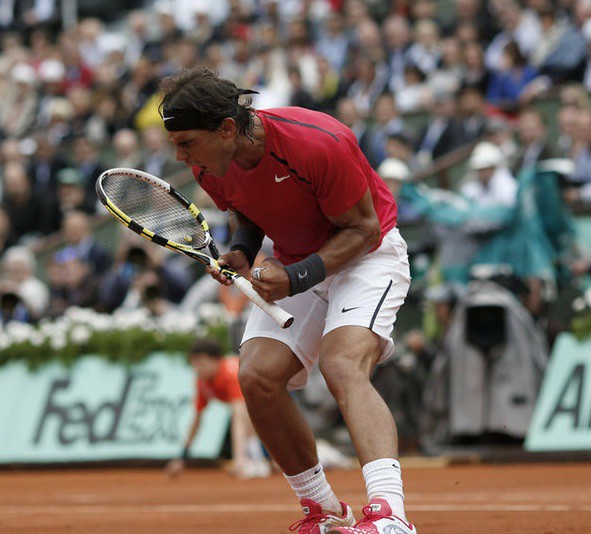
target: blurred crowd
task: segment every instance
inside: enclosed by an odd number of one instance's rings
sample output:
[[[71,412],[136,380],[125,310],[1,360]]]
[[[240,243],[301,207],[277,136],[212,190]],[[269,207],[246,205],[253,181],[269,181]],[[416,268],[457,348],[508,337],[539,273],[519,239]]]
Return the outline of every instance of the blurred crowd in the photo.
[[[485,272],[508,288],[538,322],[562,288],[577,283],[591,268],[588,251],[575,249],[570,214],[591,206],[591,0],[216,0],[166,0],[114,3],[107,19],[87,16],[63,25],[59,16],[62,3],[55,0],[0,3],[0,321],[33,321],[62,314],[68,306],[92,307],[106,313],[121,307],[146,307],[155,315],[174,308],[196,314],[198,303],[208,300],[221,304],[235,327],[236,344],[248,302],[231,288],[213,286],[195,265],[122,235],[117,250],[106,249],[93,230],[98,208],[94,191],[95,180],[107,167],[134,167],[171,180],[180,170],[157,111],[160,79],[183,68],[205,63],[242,87],[257,90],[253,104],[257,109],[295,104],[332,114],[352,129],[370,163],[386,180],[400,204],[400,227],[418,228],[409,244],[421,301],[433,304],[433,328],[411,331],[403,342],[410,353],[429,362],[455,305],[471,280]],[[446,176],[437,169],[467,160],[460,181],[441,180],[430,188],[416,179]],[[36,258],[53,234],[62,236],[56,252],[40,266]],[[223,243],[228,233],[226,218],[212,209],[215,237]],[[527,251],[526,242],[547,251],[542,259],[520,258],[511,247]],[[551,97],[558,105],[550,117],[537,103]],[[198,205],[208,207],[208,199],[193,185]]]

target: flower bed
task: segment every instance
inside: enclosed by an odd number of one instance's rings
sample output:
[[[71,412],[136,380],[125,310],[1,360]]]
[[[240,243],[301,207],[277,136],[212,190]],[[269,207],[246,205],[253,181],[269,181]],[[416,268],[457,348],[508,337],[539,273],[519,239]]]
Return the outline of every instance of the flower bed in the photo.
[[[73,364],[79,356],[93,354],[103,357],[108,360],[128,364],[141,361],[152,352],[161,351],[176,353],[186,351],[195,337],[209,335],[219,339],[227,351],[229,347],[228,323],[224,313],[216,306],[212,304],[202,306],[199,320],[191,314],[172,312],[160,317],[151,317],[146,310],[120,311],[110,314],[101,314],[92,310],[74,307],[67,310],[63,316],[53,320],[42,320],[36,325],[12,322],[0,328],[0,366],[15,361],[25,362],[29,368],[36,368],[46,363],[57,361],[67,365]]]

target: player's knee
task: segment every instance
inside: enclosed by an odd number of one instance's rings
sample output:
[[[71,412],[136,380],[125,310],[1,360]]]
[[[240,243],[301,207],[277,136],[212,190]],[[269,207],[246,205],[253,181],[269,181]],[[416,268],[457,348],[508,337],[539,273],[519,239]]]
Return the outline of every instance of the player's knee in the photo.
[[[278,390],[278,386],[274,378],[267,373],[265,373],[263,369],[259,369],[245,361],[240,367],[238,377],[242,393],[249,404],[255,401],[270,402]]]
[[[336,354],[321,358],[319,362],[319,367],[330,391],[337,401],[342,398],[358,384],[368,380],[367,373],[354,361],[353,361],[344,354]]]

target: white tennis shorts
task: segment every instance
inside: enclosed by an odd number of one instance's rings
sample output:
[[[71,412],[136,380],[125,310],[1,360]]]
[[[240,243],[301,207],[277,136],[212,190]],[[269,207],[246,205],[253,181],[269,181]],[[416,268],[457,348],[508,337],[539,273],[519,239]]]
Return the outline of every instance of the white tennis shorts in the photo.
[[[304,292],[276,302],[295,317],[291,327],[283,329],[256,305],[252,307],[241,343],[254,338],[261,337],[279,340],[289,347],[305,367],[292,378],[288,385],[289,389],[298,389],[305,386],[310,369],[318,359],[322,337],[330,331],[343,326],[361,326],[370,329],[386,341],[379,361],[384,361],[392,355],[395,347],[391,336],[398,311],[406,298],[410,283],[410,274],[406,244],[396,227],[385,236],[377,249],[345,267],[337,273],[327,277],[323,282]]]

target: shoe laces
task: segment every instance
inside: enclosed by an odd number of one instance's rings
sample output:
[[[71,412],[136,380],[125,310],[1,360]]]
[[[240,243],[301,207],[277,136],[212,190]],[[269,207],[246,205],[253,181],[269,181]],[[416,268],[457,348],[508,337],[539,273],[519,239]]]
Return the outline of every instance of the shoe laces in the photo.
[[[313,528],[318,524],[327,521],[328,517],[327,514],[322,514],[311,514],[304,517],[304,518],[293,523],[289,527],[289,531],[294,531],[298,530],[298,534],[307,534],[311,533]]]
[[[393,517],[374,512],[370,503],[362,508],[362,511],[364,518],[359,521],[354,527],[362,526],[365,524],[371,523],[380,519],[386,518],[393,519]]]

